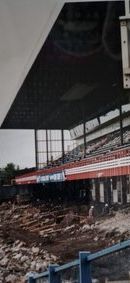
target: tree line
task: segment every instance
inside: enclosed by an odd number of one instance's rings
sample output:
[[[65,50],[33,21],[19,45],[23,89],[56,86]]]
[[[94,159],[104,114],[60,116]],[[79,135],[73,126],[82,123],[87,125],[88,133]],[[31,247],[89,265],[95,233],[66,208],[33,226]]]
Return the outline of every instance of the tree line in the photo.
[[[0,169],[0,185],[10,185],[20,169],[18,165],[17,167],[16,165],[12,163],[9,163],[5,166],[7,167],[1,168]]]

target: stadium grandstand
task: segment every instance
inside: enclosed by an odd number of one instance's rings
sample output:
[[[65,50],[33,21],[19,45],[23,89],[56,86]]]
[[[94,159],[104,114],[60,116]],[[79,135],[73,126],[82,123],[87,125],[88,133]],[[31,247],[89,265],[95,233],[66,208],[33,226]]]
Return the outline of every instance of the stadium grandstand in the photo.
[[[40,170],[33,171],[33,172],[16,177],[15,181],[17,185],[36,184],[36,183],[41,184],[44,186],[51,183],[56,183],[59,188],[64,188],[64,184],[68,185],[67,180],[73,188],[75,180],[81,181],[79,195],[83,190],[85,193],[85,188],[91,192],[91,201],[109,202],[109,204],[116,203],[129,203],[130,199],[130,183],[129,185],[130,177],[130,131],[130,104],[122,106],[123,112],[122,117],[123,117],[122,121],[123,127],[121,133],[119,110],[116,109],[113,113],[109,112],[104,116],[102,116],[97,119],[91,120],[85,124],[86,133],[85,138],[85,143],[83,143],[84,139],[83,134],[83,126],[82,124],[70,130],[71,139],[64,140],[64,142],[67,146],[66,148],[74,146],[73,149],[63,152],[58,149],[62,147],[63,140],[58,139],[58,148],[55,136],[63,133],[53,130],[53,139],[41,140],[37,140],[37,149],[42,147],[47,150],[37,152],[37,161],[43,158],[44,162],[36,164]],[[47,131],[40,131],[40,136],[37,132],[37,137],[41,138],[42,135],[48,137]],[[61,157],[55,157],[57,152]],[[49,147],[51,151],[46,152]],[[70,136],[67,131],[66,136]],[[49,136],[51,131],[49,129]],[[57,150],[53,150],[57,147]]]
[[[16,177],[14,182],[18,186],[28,186],[45,191],[51,189],[58,192],[64,191],[64,197],[70,190],[73,199],[78,190],[79,195],[89,196],[90,201],[114,203],[125,203],[130,202],[130,115],[129,92],[129,78],[128,70],[123,82],[121,47],[120,17],[125,15],[125,8],[124,1],[110,1],[90,2],[82,1],[60,1],[59,3],[55,0],[50,2],[45,6],[40,0],[36,7],[33,3],[30,10],[42,6],[40,11],[44,11],[45,16],[39,14],[39,20],[41,20],[42,32],[37,22],[35,29],[36,33],[33,33],[33,24],[26,29],[26,39],[21,40],[17,35],[17,52],[22,51],[18,48],[24,42],[24,52],[16,57],[23,60],[24,64],[18,64],[20,77],[17,69],[12,74],[12,79],[8,83],[16,82],[8,93],[5,84],[3,86],[4,100],[0,99],[3,106],[0,118],[1,129],[34,129],[35,137],[36,170]],[[36,46],[37,42],[37,47],[32,52],[32,46]],[[23,25],[28,14],[26,9],[26,14]],[[16,20],[18,20],[18,10]],[[9,48],[8,43],[5,48]],[[30,34],[30,42],[28,39]]]

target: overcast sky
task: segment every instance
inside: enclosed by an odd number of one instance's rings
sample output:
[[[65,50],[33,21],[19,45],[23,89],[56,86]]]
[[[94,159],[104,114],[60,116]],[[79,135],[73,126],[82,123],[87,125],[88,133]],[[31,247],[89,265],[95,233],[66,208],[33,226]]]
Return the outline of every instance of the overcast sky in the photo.
[[[20,166],[20,168],[31,167],[35,166],[35,151],[34,136],[34,132],[31,130],[0,130],[0,168],[4,167],[8,163],[12,162],[15,164]]]

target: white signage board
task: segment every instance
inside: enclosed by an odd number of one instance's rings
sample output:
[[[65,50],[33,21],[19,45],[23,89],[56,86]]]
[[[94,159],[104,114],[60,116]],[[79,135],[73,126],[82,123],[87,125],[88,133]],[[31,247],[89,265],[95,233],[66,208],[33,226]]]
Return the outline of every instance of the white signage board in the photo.
[[[45,175],[41,175],[37,177],[37,183],[42,183],[57,182],[61,182],[65,181],[65,176],[63,171],[61,172],[60,172],[53,174]]]

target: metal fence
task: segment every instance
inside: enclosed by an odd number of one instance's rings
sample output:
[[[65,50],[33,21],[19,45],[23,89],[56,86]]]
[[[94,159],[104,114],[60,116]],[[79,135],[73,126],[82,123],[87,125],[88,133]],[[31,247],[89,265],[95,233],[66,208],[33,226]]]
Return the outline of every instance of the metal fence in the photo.
[[[95,260],[100,258],[117,252],[125,249],[130,248],[130,240],[129,240],[122,242],[105,249],[102,250],[95,253],[85,252],[79,252],[79,259],[77,259],[73,261],[60,266],[58,265],[50,265],[47,272],[40,273],[37,275],[31,275],[29,278],[28,283],[41,283],[45,282],[46,279],[48,283],[61,283],[61,279],[60,274],[66,270],[68,270],[74,267],[77,267],[79,270],[79,278],[78,282],[81,283],[92,283],[91,268],[91,263]]]

